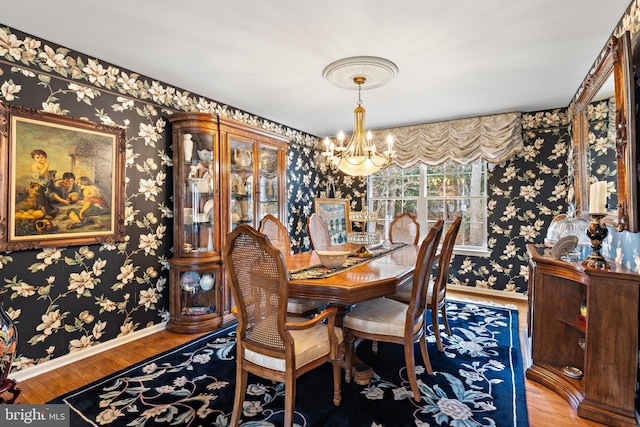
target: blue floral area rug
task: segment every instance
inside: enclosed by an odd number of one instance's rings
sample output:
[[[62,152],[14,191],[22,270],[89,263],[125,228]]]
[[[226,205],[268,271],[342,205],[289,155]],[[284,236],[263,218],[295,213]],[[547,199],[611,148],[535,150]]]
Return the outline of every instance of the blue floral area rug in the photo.
[[[518,334],[518,310],[497,306],[449,300],[446,307],[453,336],[442,335],[445,353],[438,352],[434,339],[429,340],[428,348],[434,375],[426,373],[417,343],[416,352],[416,367],[421,390],[421,402],[414,402],[407,377],[402,345],[379,343],[378,354],[372,354],[370,342],[363,342],[358,348],[358,356],[375,371],[374,378],[367,387],[342,381],[342,402],[338,408],[332,404],[332,372],[329,363],[298,378],[297,387],[295,424],[303,427],[320,426],[370,427],[433,426],[528,426],[522,363]],[[102,426],[186,426],[228,426],[233,405],[235,369],[235,326],[230,326],[197,339],[55,399],[52,403],[67,403],[71,408],[71,427]],[[282,426],[284,385],[250,375],[242,421],[244,426]]]

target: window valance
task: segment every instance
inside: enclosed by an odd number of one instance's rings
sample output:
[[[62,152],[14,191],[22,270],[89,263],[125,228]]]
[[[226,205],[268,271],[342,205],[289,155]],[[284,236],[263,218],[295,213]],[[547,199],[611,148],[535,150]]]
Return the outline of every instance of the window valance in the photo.
[[[520,112],[503,114],[440,122],[373,131],[374,141],[384,141],[388,132],[394,136],[394,149],[397,155],[394,159],[394,163],[401,167],[409,167],[419,163],[438,165],[449,160],[462,164],[467,164],[481,157],[488,162],[494,164],[502,163],[523,150],[521,118]]]

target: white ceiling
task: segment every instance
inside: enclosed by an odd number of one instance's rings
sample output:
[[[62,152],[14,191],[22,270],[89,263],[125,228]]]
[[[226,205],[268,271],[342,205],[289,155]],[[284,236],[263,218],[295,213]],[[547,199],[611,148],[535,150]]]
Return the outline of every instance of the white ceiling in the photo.
[[[631,0],[404,0],[400,1],[370,0],[224,0],[110,0],[106,2],[79,0],[11,0],[11,7],[2,7],[0,20],[3,24],[151,78],[320,137],[351,131],[357,92],[335,87],[322,79],[323,67],[341,58],[363,55],[385,57],[397,65],[400,73],[386,85],[362,92],[367,128],[377,129],[515,111],[534,111],[567,106]]]

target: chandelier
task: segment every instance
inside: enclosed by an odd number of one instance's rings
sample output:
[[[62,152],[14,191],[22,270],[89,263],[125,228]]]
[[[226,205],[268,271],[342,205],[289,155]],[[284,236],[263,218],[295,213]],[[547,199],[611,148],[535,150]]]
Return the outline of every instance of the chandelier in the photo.
[[[349,78],[358,88],[358,99],[357,106],[354,111],[355,121],[355,128],[348,143],[344,146],[344,135],[341,131],[335,143],[325,137],[323,155],[332,170],[339,170],[351,176],[368,176],[391,165],[394,154],[392,136],[388,135],[386,143],[386,150],[378,152],[370,131],[365,130],[365,109],[362,105],[361,94],[362,86],[366,83],[368,88],[377,87],[385,83],[397,73],[397,67],[391,62],[383,58],[371,57],[353,57],[334,62],[324,69],[323,75],[326,79],[337,86],[345,88],[346,76],[354,76]],[[369,83],[367,80],[367,74],[373,77]]]

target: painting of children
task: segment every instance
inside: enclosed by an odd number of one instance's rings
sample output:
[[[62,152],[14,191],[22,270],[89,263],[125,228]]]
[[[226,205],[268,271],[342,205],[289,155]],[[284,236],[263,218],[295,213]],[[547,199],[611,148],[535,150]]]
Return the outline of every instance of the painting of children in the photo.
[[[48,182],[50,177],[49,172],[49,164],[47,158],[47,154],[44,150],[40,149],[35,149],[31,151],[31,155],[33,162],[30,168],[33,182],[37,182],[46,185]]]
[[[122,221],[124,209],[124,152],[125,130],[114,126],[107,126],[83,120],[16,107],[0,103],[0,118],[10,124],[6,161],[2,166],[9,179],[9,192],[0,195],[0,205],[4,205],[5,212],[0,212],[0,218],[8,223],[6,238],[0,235],[0,250],[10,250],[61,245],[94,243],[102,241],[121,241],[124,237],[123,224],[117,224],[116,217]],[[60,176],[56,177],[57,171],[66,171]]]
[[[77,211],[73,210],[69,211],[68,215],[73,223],[67,225],[67,229],[72,229],[95,223],[94,217],[98,217],[109,213],[108,201],[102,196],[99,188],[95,185],[91,179],[85,176],[81,176],[78,180],[78,184],[81,189],[81,198],[79,201],[80,207]]]

